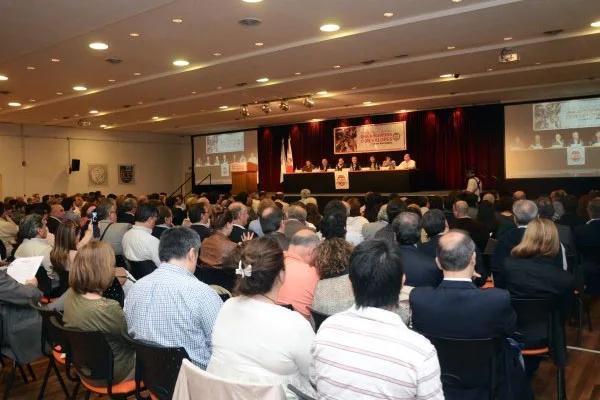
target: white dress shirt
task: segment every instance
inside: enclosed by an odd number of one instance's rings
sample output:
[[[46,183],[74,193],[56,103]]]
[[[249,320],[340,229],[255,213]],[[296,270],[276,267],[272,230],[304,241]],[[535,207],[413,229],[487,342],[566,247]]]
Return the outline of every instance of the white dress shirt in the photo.
[[[362,231],[363,226],[369,223],[367,219],[361,216],[357,216],[353,217],[348,217],[346,227],[347,230],[346,235],[346,240],[351,243],[355,246],[359,244],[364,241],[364,237]]]
[[[158,267],[161,263],[158,250],[160,241],[156,237],[152,236],[152,230],[142,226],[134,225],[123,237],[122,243],[123,247],[123,253],[126,259],[137,262],[141,261],[152,260]]]
[[[375,399],[444,399],[440,377],[440,369],[436,349],[425,337],[407,328],[398,314],[386,310],[368,307],[359,309],[353,307],[348,310],[330,317],[321,325],[311,348],[310,380],[316,387],[320,399],[352,400]]]
[[[404,169],[402,170],[411,169],[416,169],[416,162],[412,159],[407,162],[406,161],[402,161],[399,166],[399,169]]]

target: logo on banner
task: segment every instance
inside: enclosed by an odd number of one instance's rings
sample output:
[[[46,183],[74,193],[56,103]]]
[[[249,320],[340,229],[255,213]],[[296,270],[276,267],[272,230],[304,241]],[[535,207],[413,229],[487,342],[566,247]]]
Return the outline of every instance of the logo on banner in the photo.
[[[349,189],[349,178],[348,171],[336,171],[334,175],[335,181],[335,188],[336,190],[340,190]]]
[[[585,148],[581,145],[572,145],[567,148],[567,163],[569,166],[574,165],[572,166],[581,165],[585,165]]]

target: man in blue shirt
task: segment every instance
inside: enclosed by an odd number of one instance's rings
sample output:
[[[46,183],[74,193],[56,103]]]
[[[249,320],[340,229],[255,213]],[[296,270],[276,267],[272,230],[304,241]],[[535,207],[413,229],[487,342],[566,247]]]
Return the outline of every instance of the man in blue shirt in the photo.
[[[144,343],[167,347],[184,347],[194,364],[205,370],[212,354],[212,329],[223,301],[214,290],[197,279],[194,275],[200,247],[200,236],[189,228],[177,227],[165,231],[160,238],[159,253],[161,263],[157,269],[134,284],[127,296],[124,309],[129,336]]]

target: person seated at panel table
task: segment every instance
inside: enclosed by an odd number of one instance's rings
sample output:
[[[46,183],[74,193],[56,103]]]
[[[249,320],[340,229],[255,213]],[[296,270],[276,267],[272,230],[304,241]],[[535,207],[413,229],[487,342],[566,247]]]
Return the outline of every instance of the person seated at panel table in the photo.
[[[381,164],[381,168],[395,169],[396,167],[396,163],[393,159],[392,161],[391,157],[388,155],[385,156],[385,161]]]
[[[580,139],[579,135],[580,134],[576,131],[572,133],[572,138],[570,141],[569,145],[583,145],[583,141]]]
[[[338,162],[335,167],[336,172],[337,171],[341,171],[346,167],[344,159],[340,157],[338,160]]]
[[[556,134],[552,144],[552,147],[564,147],[564,140],[563,140],[561,135],[560,134]]]
[[[331,168],[328,163],[328,160],[325,158],[323,158],[321,163],[322,164],[318,166],[318,170],[322,171],[326,171],[330,168]]]
[[[523,149],[523,143],[518,135],[517,135],[509,146],[510,149],[512,150],[519,149]]]
[[[530,149],[543,149],[543,145],[541,141],[541,136],[538,134],[537,133],[534,137],[534,142],[530,145]]]
[[[311,171],[315,168],[314,167],[310,160],[306,160],[305,164],[302,168],[302,172],[313,172]]]
[[[399,168],[403,170],[407,170],[416,169],[416,161],[412,160],[409,153],[406,153],[404,156],[403,161],[400,163]]]
[[[361,169],[361,167],[356,156],[353,156],[351,159],[350,170],[353,171],[360,171]]]
[[[590,143],[591,146],[600,147],[600,131],[599,131],[595,133],[595,135]]]
[[[378,164],[374,155],[371,155],[369,159],[369,166],[371,170],[380,170],[380,165]]]

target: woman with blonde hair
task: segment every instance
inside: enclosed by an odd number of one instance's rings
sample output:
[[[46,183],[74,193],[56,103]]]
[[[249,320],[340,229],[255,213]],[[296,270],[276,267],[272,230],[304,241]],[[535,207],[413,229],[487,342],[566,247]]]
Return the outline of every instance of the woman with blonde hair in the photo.
[[[107,243],[94,241],[79,249],[70,270],[69,277],[69,289],[65,295],[64,314],[63,319],[66,327],[86,331],[98,331],[110,334],[107,339],[114,356],[114,382],[119,383],[134,378],[134,367],[135,353],[133,348],[126,339],[127,327],[123,311],[117,301],[102,297],[102,293],[111,286],[115,277],[114,258],[114,250]],[[106,385],[106,382],[90,381],[91,385]]]

